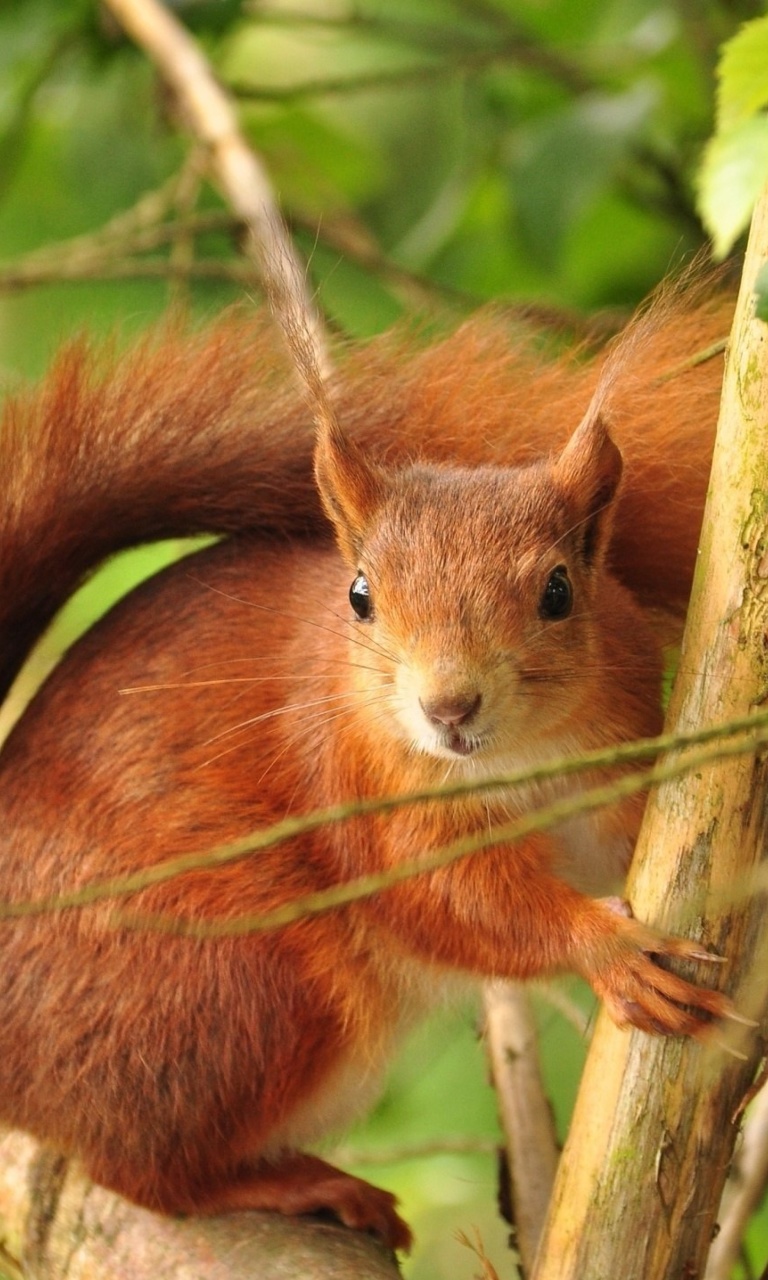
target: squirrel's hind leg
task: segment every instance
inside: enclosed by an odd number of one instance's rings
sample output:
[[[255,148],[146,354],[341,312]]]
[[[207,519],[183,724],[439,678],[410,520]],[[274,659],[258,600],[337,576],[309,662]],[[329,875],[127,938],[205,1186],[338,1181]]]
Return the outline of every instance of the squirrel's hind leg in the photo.
[[[396,1198],[390,1193],[342,1171],[313,1155],[290,1152],[242,1166],[237,1177],[212,1191],[197,1212],[211,1214],[250,1209],[272,1211],[288,1215],[330,1213],[351,1228],[373,1233],[393,1249],[409,1251],[412,1241],[411,1230],[395,1210]]]

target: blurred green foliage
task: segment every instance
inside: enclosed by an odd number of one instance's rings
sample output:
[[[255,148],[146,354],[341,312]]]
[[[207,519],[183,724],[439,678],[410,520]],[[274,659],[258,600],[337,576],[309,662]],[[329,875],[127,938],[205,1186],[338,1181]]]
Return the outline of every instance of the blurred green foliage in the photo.
[[[243,126],[266,166],[309,267],[311,283],[333,328],[356,337],[378,331],[405,314],[437,310],[460,314],[488,300],[509,304],[534,301],[566,319],[601,308],[629,309],[678,260],[706,242],[695,200],[695,173],[714,120],[716,52],[761,6],[748,0],[283,0],[174,0],[173,6],[199,39],[240,105]],[[56,343],[77,328],[139,330],[180,299],[202,318],[257,286],[243,280],[236,227],[215,192],[196,173],[173,103],[145,60],[92,0],[0,0],[0,378],[7,387],[43,368]],[[398,1064],[379,1110],[349,1140],[359,1149],[496,1133],[495,1109],[470,1013],[437,1015]],[[495,1220],[495,1158],[450,1152],[387,1164],[380,1178],[399,1192],[420,1246],[406,1273],[416,1280],[474,1275],[478,1262],[452,1238],[477,1226],[501,1274],[510,1274],[504,1230]],[[564,1134],[583,1054],[583,1039],[544,1001],[540,1018],[546,1075]],[[158,562],[144,552],[141,561],[122,562],[67,611],[67,640],[137,574]],[[756,1225],[755,1256],[765,1259],[768,1241]]]
[[[682,256],[705,241],[694,200],[693,175],[713,122],[716,49],[757,7],[749,0],[715,3],[669,0],[448,0],[209,0],[175,5],[240,101],[244,128],[260,153],[311,266],[311,279],[335,327],[355,335],[377,331],[405,311],[441,306],[463,309],[488,299],[529,300],[585,310],[633,304]],[[90,0],[0,0],[0,263],[21,266],[30,253],[97,230],[178,173],[188,142],[178,130],[173,105],[144,58]],[[94,278],[30,289],[0,281],[0,373],[39,370],[54,342],[79,323],[140,327],[164,308],[170,291],[162,272],[170,246],[137,251],[128,234],[113,243],[110,268],[138,277],[117,287]],[[194,238],[197,267],[183,287],[203,314],[240,292],[242,284],[227,282],[224,264],[237,253],[237,230],[223,218],[221,227]],[[204,213],[222,208],[205,184],[164,210],[170,243]]]
[[[763,17],[746,24],[723,47],[718,69],[716,130],[707,147],[699,178],[699,204],[707,227],[712,235],[716,252],[723,257],[739,235],[747,228],[754,206],[768,178],[768,17]]]

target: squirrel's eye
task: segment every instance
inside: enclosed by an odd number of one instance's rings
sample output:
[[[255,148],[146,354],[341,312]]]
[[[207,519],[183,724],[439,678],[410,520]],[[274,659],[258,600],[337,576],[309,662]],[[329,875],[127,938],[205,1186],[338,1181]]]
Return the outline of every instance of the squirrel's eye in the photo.
[[[539,614],[543,619],[559,620],[568,616],[572,610],[573,602],[573,592],[566,567],[561,565],[555,568],[550,575],[539,604]]]
[[[359,619],[364,620],[370,617],[372,606],[369,584],[364,574],[358,574],[350,587],[349,596],[350,603],[355,613]]]

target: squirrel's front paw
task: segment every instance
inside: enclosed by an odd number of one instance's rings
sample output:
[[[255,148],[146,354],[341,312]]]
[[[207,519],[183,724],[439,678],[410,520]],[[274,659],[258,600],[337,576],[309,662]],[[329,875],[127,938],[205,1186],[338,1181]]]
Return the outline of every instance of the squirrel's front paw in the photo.
[[[620,1026],[633,1026],[654,1034],[705,1038],[713,1023],[723,1017],[747,1022],[736,1014],[730,1000],[720,992],[698,986],[661,966],[662,957],[677,957],[722,964],[722,958],[710,953],[699,944],[681,938],[661,936],[633,919],[628,904],[619,899],[604,899],[600,905],[611,913],[613,936],[605,939],[602,955],[596,954],[587,976],[593,988],[603,1001],[614,1021]]]

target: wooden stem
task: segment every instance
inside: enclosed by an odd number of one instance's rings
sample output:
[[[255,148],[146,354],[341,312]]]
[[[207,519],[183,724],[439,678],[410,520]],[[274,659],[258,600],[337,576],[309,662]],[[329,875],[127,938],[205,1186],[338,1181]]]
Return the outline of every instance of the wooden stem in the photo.
[[[213,177],[231,208],[247,228],[246,249],[257,263],[266,289],[277,310],[280,323],[289,332],[297,327],[309,333],[317,365],[324,373],[329,369],[325,337],[318,317],[307,294],[304,269],[285,230],[266,169],[243,137],[232,101],[215,76],[200,47],[171,11],[157,0],[103,0],[124,29],[146,53],[174,93],[190,130],[205,149]]]
[[[552,1112],[544,1088],[539,1063],[537,1030],[529,997],[519,986],[509,983],[488,983],[484,990],[486,1036],[493,1080],[496,1089],[509,1169],[513,1222],[524,1276],[530,1275],[544,1223],[558,1160],[558,1150]]]
[[[371,1237],[325,1221],[252,1212],[205,1219],[172,1219],[148,1212],[85,1180],[73,1166],[22,1133],[0,1133],[0,1275],[23,1275],[28,1280],[114,1280],[118,1277],[147,1280],[310,1280],[397,1280],[401,1273],[392,1254]]]
[[[619,1031],[603,1014],[596,1029],[535,1272],[535,1280],[578,1280],[620,1275],[623,1280],[674,1280],[702,1275],[737,1131],[733,1117],[762,1052],[755,1031],[742,1034],[738,1057],[723,1050],[734,1047],[735,1034],[716,1031],[709,1046],[654,1039],[638,1032]],[[670,725],[676,731],[764,705],[768,683],[766,640],[768,633],[768,328],[754,318],[753,281],[768,257],[768,193],[755,213],[731,340],[700,558],[678,678],[670,710]],[[765,852],[768,818],[768,771],[762,753],[708,766],[678,780],[662,784],[651,798],[627,893],[640,919],[671,933],[691,933],[728,958],[722,977],[741,1012],[760,1018],[766,1005],[766,963],[759,941],[765,914],[763,895],[751,894],[753,871]],[[669,466],[685,465],[685,459],[670,458]]]

